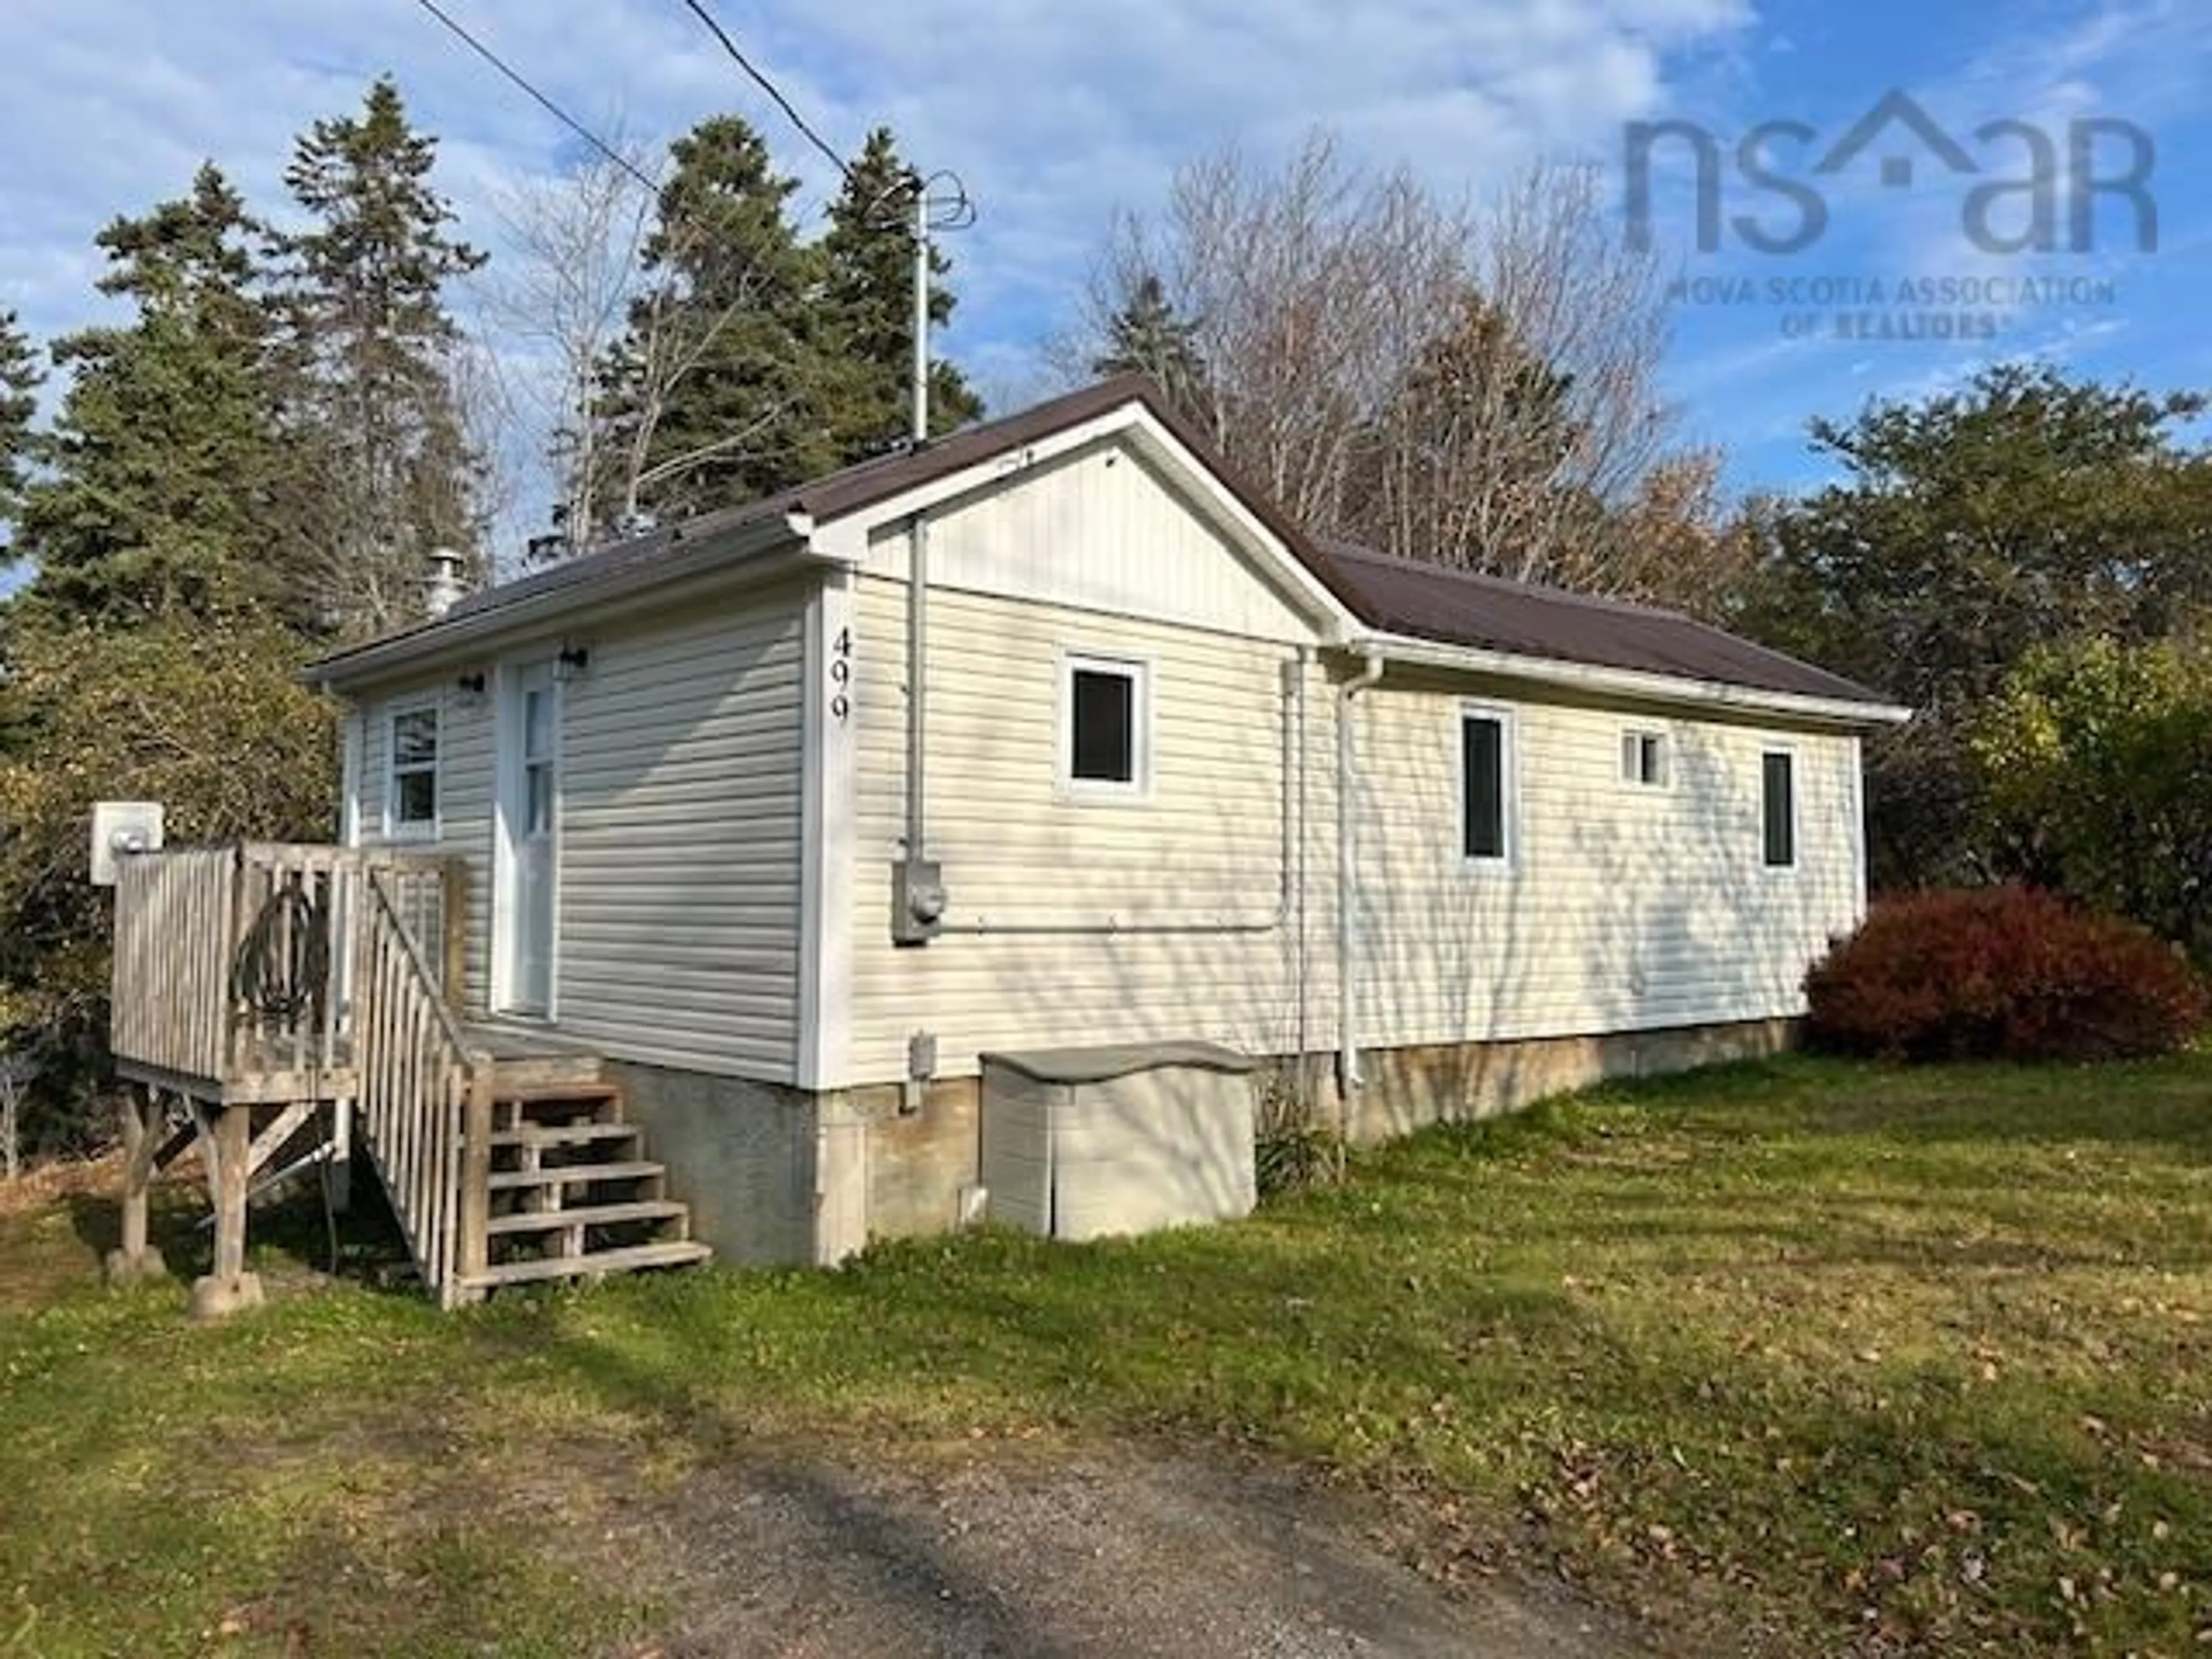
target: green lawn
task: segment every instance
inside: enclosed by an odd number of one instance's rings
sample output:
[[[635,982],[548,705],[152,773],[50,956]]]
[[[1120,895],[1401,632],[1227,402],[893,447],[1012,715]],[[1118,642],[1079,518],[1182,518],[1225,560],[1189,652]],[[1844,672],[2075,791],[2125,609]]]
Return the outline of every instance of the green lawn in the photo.
[[[1248,1224],[1126,1243],[1060,1248],[994,1233],[886,1248],[835,1274],[713,1273],[496,1303],[456,1318],[360,1283],[293,1294],[223,1328],[186,1324],[177,1286],[109,1295],[88,1281],[106,1208],[80,1197],[0,1218],[0,1654],[380,1652],[598,1653],[651,1632],[659,1614],[651,1574],[604,1571],[615,1522],[708,1464],[804,1443],[921,1458],[981,1437],[1057,1443],[1139,1432],[1223,1443],[1322,1469],[1353,1489],[1424,1561],[1559,1571],[1691,1650],[2205,1652],[2212,1613],[2212,1060],[2094,1070],[1906,1072],[1798,1060],[1605,1091],[1485,1128],[1437,1132],[1357,1160],[1346,1187],[1276,1205]]]

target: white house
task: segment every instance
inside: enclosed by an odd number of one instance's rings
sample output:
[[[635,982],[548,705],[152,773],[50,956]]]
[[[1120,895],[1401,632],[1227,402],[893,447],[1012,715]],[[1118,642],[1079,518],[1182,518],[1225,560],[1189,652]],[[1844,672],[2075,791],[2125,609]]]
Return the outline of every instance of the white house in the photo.
[[[1862,687],[1678,616],[1319,545],[1231,476],[1144,380],[1125,378],[757,503],[709,514],[463,599],[436,622],[325,660],[316,675],[346,702],[346,839],[416,845],[467,860],[471,886],[464,994],[472,1016],[525,1025],[605,1056],[665,1157],[704,1237],[738,1258],[835,1259],[867,1236],[951,1226],[977,1171],[980,1055],[995,1052],[1200,1038],[1276,1062],[1360,1137],[1493,1109],[1602,1074],[1767,1049],[1785,1039],[1807,963],[1863,908],[1860,736],[1904,714]]]

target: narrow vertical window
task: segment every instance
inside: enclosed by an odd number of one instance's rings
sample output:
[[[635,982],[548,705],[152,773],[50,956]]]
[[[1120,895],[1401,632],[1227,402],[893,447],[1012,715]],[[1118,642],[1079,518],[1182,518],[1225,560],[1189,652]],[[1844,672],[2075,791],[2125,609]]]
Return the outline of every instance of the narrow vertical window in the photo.
[[[1648,730],[1630,730],[1621,734],[1621,780],[1630,784],[1650,787],[1665,787],[1668,776],[1666,744],[1663,733]]]
[[[1768,868],[1793,868],[1796,862],[1796,826],[1793,754],[1785,750],[1769,750],[1762,756],[1762,804],[1764,861]]]
[[[396,709],[391,714],[388,725],[389,754],[386,815],[387,833],[395,836],[434,836],[438,818],[439,710],[433,705]]]
[[[1503,863],[1510,854],[1510,784],[1507,719],[1502,713],[1468,710],[1462,718],[1462,855],[1468,861]]]

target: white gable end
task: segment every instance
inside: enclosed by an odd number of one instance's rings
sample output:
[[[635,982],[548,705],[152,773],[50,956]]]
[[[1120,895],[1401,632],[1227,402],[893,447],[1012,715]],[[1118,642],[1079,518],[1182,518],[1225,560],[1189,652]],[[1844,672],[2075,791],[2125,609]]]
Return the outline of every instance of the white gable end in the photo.
[[[919,508],[927,511],[931,585],[954,591],[1203,629],[1272,642],[1317,643],[1330,636],[1316,620],[1334,606],[1279,543],[1210,477],[1143,423],[1126,419],[1046,453],[1032,452],[960,481],[954,489],[921,492],[817,532],[817,550],[857,561],[863,574],[905,580],[909,516]]]

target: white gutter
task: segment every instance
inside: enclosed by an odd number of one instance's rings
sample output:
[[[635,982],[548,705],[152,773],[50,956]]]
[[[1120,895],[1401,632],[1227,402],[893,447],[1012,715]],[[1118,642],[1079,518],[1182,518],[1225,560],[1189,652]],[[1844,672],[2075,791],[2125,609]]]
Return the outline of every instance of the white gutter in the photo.
[[[1456,646],[1383,633],[1355,637],[1347,647],[1368,659],[1483,674],[1613,696],[1629,696],[1691,708],[1778,715],[1794,720],[1863,728],[1899,725],[1911,719],[1914,710],[1903,706],[1807,696],[1688,678],[1661,673],[1559,660],[1480,647]]]
[[[1348,1096],[1362,1084],[1356,1028],[1356,972],[1358,958],[1357,879],[1358,763],[1352,718],[1354,700],[1382,679],[1386,660],[1379,650],[1364,647],[1362,672],[1340,687],[1336,714],[1339,873],[1338,886],[1338,964],[1340,1060],[1339,1092],[1341,1112],[1348,1118]]]

